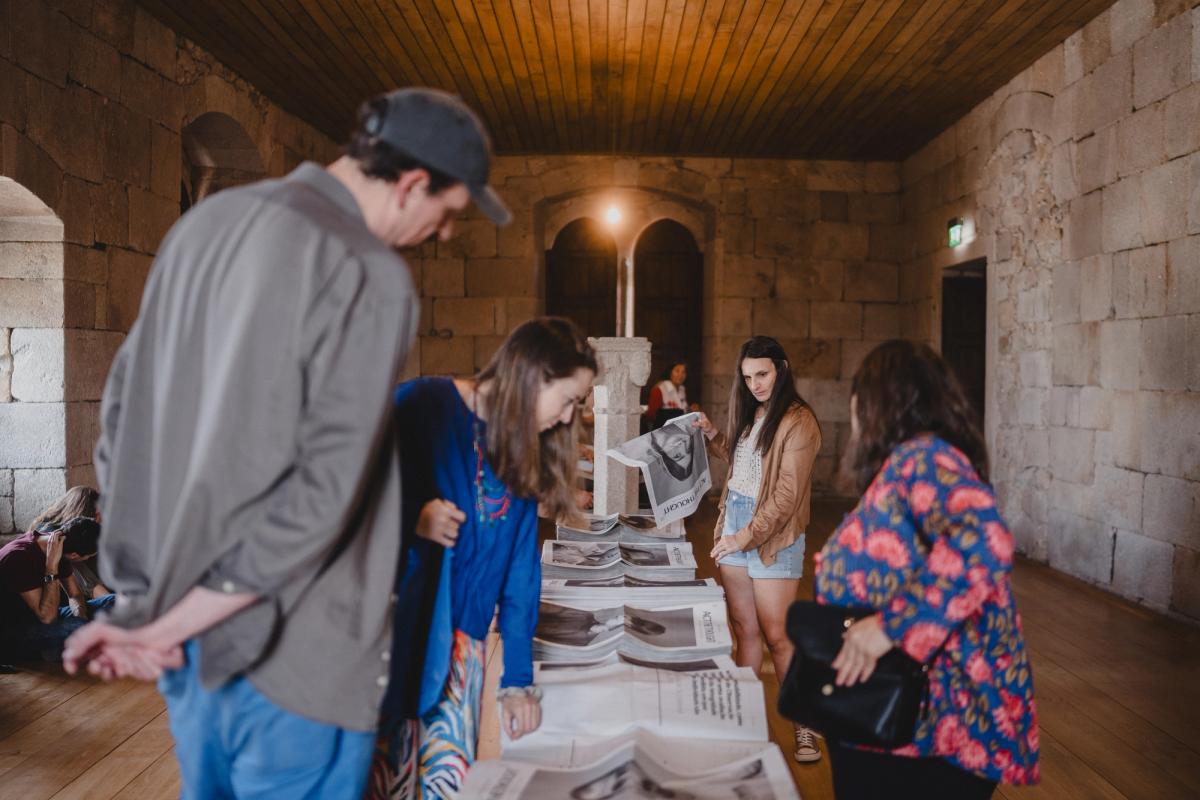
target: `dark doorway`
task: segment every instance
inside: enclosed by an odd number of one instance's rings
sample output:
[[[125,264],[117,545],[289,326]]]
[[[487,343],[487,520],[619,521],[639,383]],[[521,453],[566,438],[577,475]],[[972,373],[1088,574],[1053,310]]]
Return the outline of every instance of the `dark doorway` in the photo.
[[[942,354],[956,373],[976,413],[981,430],[984,422],[986,361],[986,330],[987,308],[985,260],[981,259],[948,270],[943,274],[942,291]]]
[[[616,323],[617,249],[612,237],[591,219],[578,219],[565,226],[556,236],[552,249],[546,251],[546,309],[548,314],[567,317],[579,324],[589,337],[617,336]]]
[[[688,365],[688,377],[685,385],[689,402],[701,403],[701,370],[703,275],[703,257],[692,234],[681,224],[672,220],[659,220],[643,231],[636,244],[634,254],[634,335],[648,337],[652,344],[652,371],[645,395],[675,363],[684,362]]]

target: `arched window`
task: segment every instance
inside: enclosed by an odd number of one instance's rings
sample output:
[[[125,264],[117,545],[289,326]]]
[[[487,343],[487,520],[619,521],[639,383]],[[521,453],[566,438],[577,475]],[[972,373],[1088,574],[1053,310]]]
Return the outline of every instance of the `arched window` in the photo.
[[[186,126],[182,132],[184,165],[180,204],[181,213],[210,194],[221,189],[257,180],[264,175],[265,171],[259,151],[240,123],[224,113],[208,112],[200,116]]]
[[[548,314],[567,317],[578,323],[589,337],[617,336],[617,246],[612,237],[595,220],[580,218],[566,225],[558,234],[551,249],[546,252],[546,310]]]
[[[648,385],[652,387],[674,363],[685,362],[688,366],[687,393],[690,401],[698,403],[701,399],[702,314],[703,302],[703,257],[692,234],[681,224],[671,219],[662,219],[648,226],[640,235],[635,245],[633,261],[634,283],[634,335],[648,337],[652,345],[652,378]]]

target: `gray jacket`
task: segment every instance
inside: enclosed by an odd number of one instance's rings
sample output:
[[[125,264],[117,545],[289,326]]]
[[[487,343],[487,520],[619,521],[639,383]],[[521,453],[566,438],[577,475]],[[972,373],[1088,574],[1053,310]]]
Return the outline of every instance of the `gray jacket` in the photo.
[[[214,687],[242,672],[274,703],[306,717],[354,729],[373,730],[387,680],[392,590],[399,549],[399,472],[389,427],[391,392],[415,333],[419,308],[407,267],[396,254],[371,234],[351,193],[323,168],[305,163],[285,178],[222,191],[188,212],[166,237],[151,270],[137,321],[114,360],[101,407],[102,434],[94,454],[105,516],[100,558],[104,580],[120,595],[112,620],[133,627],[162,615],[195,586],[261,595],[262,600],[202,635],[200,672],[205,686]]]

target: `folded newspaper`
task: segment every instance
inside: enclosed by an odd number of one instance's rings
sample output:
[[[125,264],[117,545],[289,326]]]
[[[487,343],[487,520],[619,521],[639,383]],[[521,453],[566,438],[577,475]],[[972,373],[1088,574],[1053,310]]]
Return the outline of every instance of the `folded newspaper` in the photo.
[[[712,579],[676,580],[648,580],[628,576],[594,579],[548,579],[542,581],[541,599],[579,607],[600,608],[629,604],[640,607],[660,607],[664,605],[679,605],[696,602],[717,602],[724,599],[724,589]]]
[[[572,800],[637,800],[661,798],[680,800],[801,800],[786,763],[777,746],[766,742],[736,743],[659,738],[641,731],[579,748],[572,739],[568,762],[553,765],[509,758],[476,762],[467,773],[461,796],[486,800],[507,800],[561,798]]]
[[[543,543],[542,560],[542,576],[549,579],[602,579],[626,576],[655,580],[689,580],[695,578],[696,565],[691,544],[685,540],[680,542],[635,544],[547,541]]]
[[[539,619],[533,643],[533,658],[540,661],[595,661],[617,652],[634,658],[656,661],[688,661],[729,654],[732,644],[724,602],[715,602],[660,608],[637,608],[627,605],[608,608],[579,608],[543,601],[539,608]]]
[[[671,662],[638,659],[618,653],[612,653],[600,660],[575,662],[552,662],[540,661],[534,662],[534,682],[539,685],[544,681],[552,680],[554,676],[571,671],[584,671],[619,664],[626,664],[653,669],[661,669],[678,672],[695,672],[717,670],[732,670],[737,667],[731,656],[717,656],[693,661]]]
[[[558,748],[569,739],[585,742],[621,735],[635,729],[646,730],[660,736],[714,739],[723,742],[765,742],[769,737],[763,686],[750,668],[681,672],[621,664],[586,669],[548,670],[542,664],[535,679],[543,693],[541,726],[534,732],[514,741],[502,735],[503,756],[535,760],[548,749]]]
[[[670,420],[660,428],[608,450],[605,454],[628,466],[641,469],[656,525],[661,527],[692,514],[706,491],[712,486],[703,432],[694,424],[699,418],[699,413],[690,413]]]
[[[682,540],[687,536],[682,520],[677,520],[662,527],[658,527],[652,515],[648,516],[623,514],[603,516],[591,515],[569,522],[560,522],[555,529],[559,541],[649,543],[656,543]]]

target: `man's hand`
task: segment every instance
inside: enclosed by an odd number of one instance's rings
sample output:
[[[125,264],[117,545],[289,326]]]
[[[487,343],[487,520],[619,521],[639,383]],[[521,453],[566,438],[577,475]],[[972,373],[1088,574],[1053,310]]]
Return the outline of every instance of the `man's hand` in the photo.
[[[46,574],[57,574],[63,554],[65,538],[64,534],[60,531],[55,531],[49,534],[48,538],[46,554]]]
[[[466,520],[466,515],[451,502],[441,499],[428,501],[420,512],[416,528],[416,535],[447,547],[453,547],[458,537],[460,525]]]
[[[527,694],[512,694],[502,698],[501,705],[502,729],[511,739],[515,740],[537,729],[541,722],[541,710],[540,701],[534,696]]]
[[[92,622],[78,630],[66,640],[63,655],[63,664],[68,674],[75,674],[85,667],[89,673],[108,681],[127,677],[142,680],[156,680],[167,669],[179,668],[183,663],[183,653],[178,643],[154,642],[145,628],[128,630],[103,622]]]

